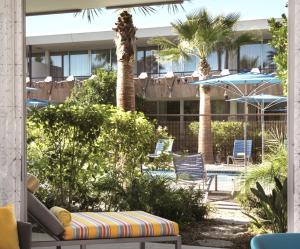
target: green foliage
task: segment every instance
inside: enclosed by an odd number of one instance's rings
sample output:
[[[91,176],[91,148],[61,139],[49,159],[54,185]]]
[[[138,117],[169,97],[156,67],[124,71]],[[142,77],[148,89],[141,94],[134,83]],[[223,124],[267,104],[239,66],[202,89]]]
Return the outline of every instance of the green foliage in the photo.
[[[226,159],[227,155],[233,154],[232,153],[233,145],[235,139],[239,139],[243,137],[243,123],[241,122],[225,121],[214,121],[212,122],[213,144],[213,149],[214,155],[220,154],[222,160]],[[192,122],[189,126],[189,128],[192,134],[197,135],[198,135],[199,123],[200,122]]]
[[[174,41],[171,41],[166,38],[155,38],[149,42],[152,44],[158,45],[162,48],[158,53],[159,56],[166,60],[178,60],[181,58],[189,58],[192,56],[196,56],[202,59],[206,58],[213,51],[228,49],[228,50],[235,49],[237,44],[242,44],[253,40],[252,34],[244,33],[240,36],[236,36],[234,37],[232,33],[234,24],[239,20],[239,14],[235,13],[231,13],[227,15],[212,16],[206,9],[201,9],[186,16],[186,20],[183,21],[179,20],[173,23],[172,26],[178,35],[178,39]]]
[[[152,150],[156,142],[159,137],[166,136],[162,130],[156,131],[155,126],[146,119],[142,113],[136,113],[124,112],[111,106],[99,105],[71,105],[65,104],[57,106],[51,106],[35,112],[29,119],[28,124],[28,163],[30,172],[36,175],[44,184],[44,191],[51,193],[58,198],[46,199],[54,204],[71,208],[81,199],[86,199],[85,195],[89,194],[92,184],[102,175],[109,171],[118,172],[117,177],[124,183],[140,173],[140,165],[148,160],[147,153]]]
[[[116,105],[116,87],[117,77],[115,71],[109,71],[102,69],[96,69],[94,72],[95,78],[86,80],[80,85],[75,85],[75,86],[67,102],[73,104],[77,104],[75,103],[82,104],[90,105],[97,104],[109,104]]]
[[[130,112],[125,112],[112,106],[104,105],[76,105],[65,104],[56,106],[49,106],[43,109],[34,111],[29,118],[27,127],[28,131],[28,167],[30,172],[37,176],[42,184],[36,196],[49,207],[56,205],[75,211],[106,211],[143,210],[184,224],[202,220],[208,212],[208,207],[202,203],[203,192],[192,188],[188,189],[176,188],[174,182],[168,179],[159,177],[153,177],[147,174],[141,174],[140,168],[142,164],[148,163],[148,152],[153,151],[157,140],[161,138],[168,138],[165,130],[161,128],[155,129],[155,125],[147,120],[142,113]],[[162,157],[161,161],[167,160]]]
[[[148,174],[145,174],[140,177],[134,179],[125,187],[121,185],[117,178],[113,175],[106,176],[100,184],[96,186],[101,193],[100,202],[106,211],[117,210],[142,210],[183,224],[196,222],[201,220],[208,214],[208,207],[203,204],[203,192],[198,189],[191,188],[187,189],[180,188],[176,189],[170,180],[162,177],[156,176],[155,177]]]
[[[283,184],[279,179],[275,177],[274,179],[275,187],[269,192],[271,193],[266,193],[262,186],[258,181],[256,184],[256,188],[250,188],[253,195],[251,202],[255,204],[251,206],[251,210],[247,210],[251,213],[246,212],[245,214],[249,216],[252,220],[255,226],[262,229],[267,231],[270,230],[276,233],[283,233],[287,231],[287,178],[284,179]]]
[[[270,28],[270,32],[272,36],[272,38],[270,42],[270,45],[275,49],[276,53],[274,56],[274,61],[276,65],[276,68],[277,74],[281,81],[284,92],[284,94],[287,94],[287,65],[288,43],[288,38],[287,34],[288,30],[288,23],[286,15],[282,14],[282,20],[279,21],[274,18],[273,18],[269,20],[268,21]]]
[[[288,163],[287,158],[287,150],[284,143],[284,139],[281,134],[277,133],[279,132],[275,130],[267,133],[265,137],[266,139],[266,149],[268,152],[265,157],[265,159],[262,164],[249,170],[246,174],[243,183],[241,184],[242,190],[240,194],[240,198],[243,199],[249,192],[251,187],[253,187],[258,181],[265,186],[272,186],[274,177],[278,178],[282,180],[287,177],[287,167]]]

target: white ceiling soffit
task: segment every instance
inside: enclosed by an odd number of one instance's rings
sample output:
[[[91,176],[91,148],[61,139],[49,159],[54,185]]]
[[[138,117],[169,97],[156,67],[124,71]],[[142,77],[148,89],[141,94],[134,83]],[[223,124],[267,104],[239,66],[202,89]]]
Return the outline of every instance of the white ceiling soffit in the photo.
[[[185,0],[26,0],[26,15],[32,15],[47,14],[56,13],[73,12],[78,11],[82,9],[93,8],[117,8],[139,6],[152,5],[172,3],[181,3]]]

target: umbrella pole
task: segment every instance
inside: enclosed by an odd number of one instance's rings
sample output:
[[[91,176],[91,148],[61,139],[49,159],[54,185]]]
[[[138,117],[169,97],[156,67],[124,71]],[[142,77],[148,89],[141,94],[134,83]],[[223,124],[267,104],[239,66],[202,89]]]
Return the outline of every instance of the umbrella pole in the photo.
[[[248,104],[246,100],[245,105],[244,107],[245,109],[244,127],[244,163],[245,169],[247,172],[247,130],[248,114]]]

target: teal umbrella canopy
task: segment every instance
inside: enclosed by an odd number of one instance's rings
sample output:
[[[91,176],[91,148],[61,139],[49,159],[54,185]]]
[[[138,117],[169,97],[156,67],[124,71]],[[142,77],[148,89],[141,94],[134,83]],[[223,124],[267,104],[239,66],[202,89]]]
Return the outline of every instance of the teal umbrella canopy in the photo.
[[[282,96],[278,96],[266,94],[258,94],[260,95],[243,96],[241,97],[228,100],[226,101],[233,101],[245,103],[245,102],[253,104],[276,104],[280,103],[287,102],[287,97]]]
[[[275,75],[271,74],[267,74],[253,73],[249,72],[247,73],[240,73],[221,77],[217,77],[205,80],[201,80],[193,82],[190,84],[201,85],[211,85],[209,86],[218,85],[231,84],[238,85],[242,85],[246,84],[251,85],[266,83],[273,84],[279,84],[282,82]]]
[[[50,102],[46,100],[34,99],[27,99],[26,102],[27,107],[33,107],[37,108],[44,107],[48,106],[50,103]]]

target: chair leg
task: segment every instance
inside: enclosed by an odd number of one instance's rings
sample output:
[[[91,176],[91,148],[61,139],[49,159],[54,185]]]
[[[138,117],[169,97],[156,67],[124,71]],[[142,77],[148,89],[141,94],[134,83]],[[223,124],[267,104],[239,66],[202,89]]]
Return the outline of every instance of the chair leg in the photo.
[[[80,249],[86,249],[86,245],[80,245]]]
[[[146,243],[144,242],[140,242],[140,249],[145,249],[146,247]]]
[[[175,249],[181,249],[182,245],[181,236],[178,236],[175,244]]]
[[[56,246],[56,249],[61,249],[61,246]]]

